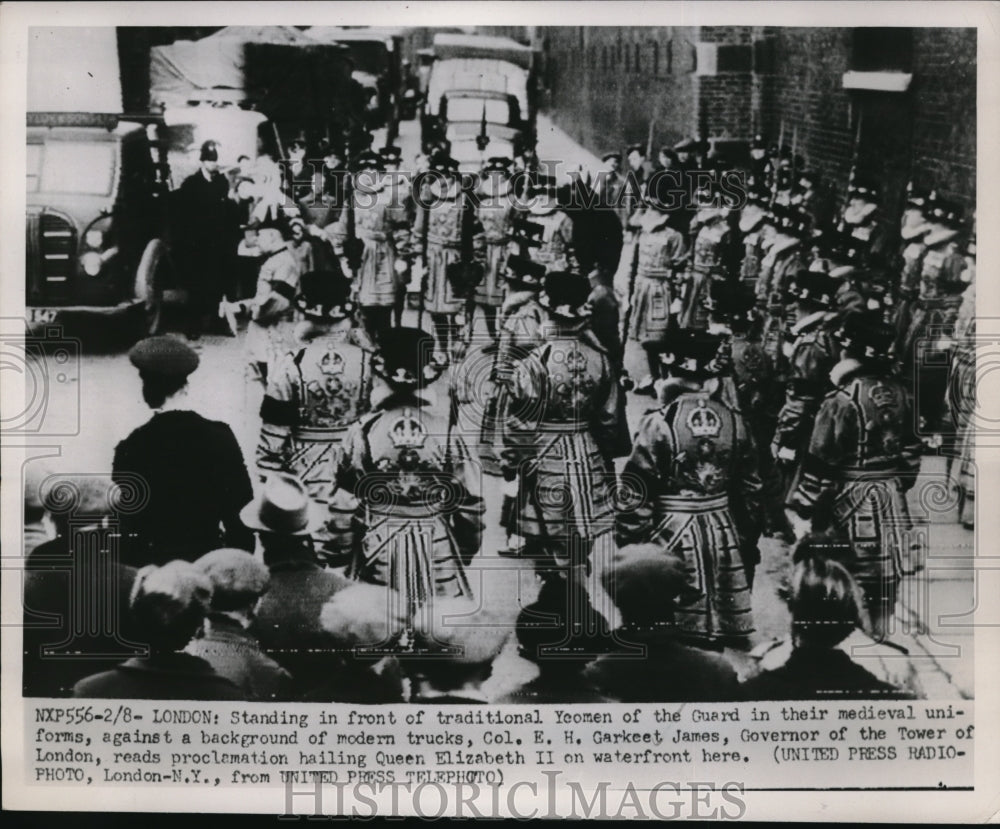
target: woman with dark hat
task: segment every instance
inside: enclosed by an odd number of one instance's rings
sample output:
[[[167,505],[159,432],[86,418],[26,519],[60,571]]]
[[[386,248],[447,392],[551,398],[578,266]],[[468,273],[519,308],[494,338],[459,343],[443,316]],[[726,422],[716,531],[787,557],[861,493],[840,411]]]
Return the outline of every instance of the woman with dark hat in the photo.
[[[671,179],[664,175],[654,175],[647,190],[646,204],[631,221],[638,229],[636,246],[624,250],[632,253],[631,276],[632,285],[627,333],[630,337],[639,342],[658,340],[670,327],[671,315],[676,311],[674,287],[675,274],[687,257],[687,246],[683,235],[672,225]],[[653,395],[653,384],[659,376],[659,363],[655,355],[647,354],[649,375],[636,389],[637,394]]]
[[[619,544],[654,544],[666,555],[685,561],[688,583],[695,592],[677,603],[674,616],[680,632],[706,646],[745,645],[753,628],[750,591],[754,555],[744,557],[759,535],[761,487],[755,445],[741,413],[720,398],[716,374],[721,338],[707,333],[680,329],[669,332],[656,347],[667,376],[660,387],[661,406],[645,415],[633,439],[633,451],[623,470],[622,481],[634,490],[635,505],[616,514],[616,533]]]
[[[414,230],[423,253],[424,289],[422,307],[430,313],[438,346],[437,361],[446,366],[459,348],[459,317],[465,314],[467,326],[472,292],[483,276],[483,264],[486,250],[485,237],[470,196],[463,191],[456,160],[439,153],[432,159],[428,197],[420,203]]]
[[[471,596],[464,568],[479,549],[484,504],[479,492],[480,469],[460,436],[454,431],[452,417],[445,418],[433,411],[429,386],[442,370],[432,362],[434,339],[421,329],[395,328],[392,338],[381,344],[372,366],[388,391],[371,413],[350,429],[341,448],[337,477],[338,486],[357,497],[364,535],[351,568],[354,578],[393,587],[402,598],[406,617],[411,620],[431,595]]]
[[[613,447],[619,443],[617,431],[628,427],[619,421],[617,374],[609,356],[589,328],[589,281],[584,275],[554,272],[547,275],[539,302],[550,317],[544,343],[516,365],[510,383],[510,429],[507,439],[521,477],[521,501],[518,517],[519,533],[526,537],[526,549],[542,579],[561,578],[577,589],[583,587],[590,570],[591,552],[597,543],[610,541],[613,517],[614,468],[612,462]]]
[[[370,410],[371,379],[368,354],[355,342],[350,280],[337,274],[316,272],[303,275],[296,305],[305,319],[296,326],[296,346],[277,365],[269,378],[261,409],[261,429],[256,461],[261,474],[283,470],[301,478],[312,500],[330,511],[325,525],[314,537],[321,555],[331,563],[344,563],[352,548],[352,517],[357,504],[350,495],[337,491],[334,483],[338,449],[348,429]]]
[[[123,562],[137,566],[179,558],[192,560],[221,545],[252,549],[252,538],[238,517],[240,509],[253,497],[252,486],[242,454],[231,428],[225,423],[209,420],[184,407],[188,378],[198,366],[199,356],[181,340],[170,336],[158,336],[141,341],[128,352],[131,363],[139,370],[144,400],[155,414],[116,446],[112,467],[112,478],[126,488],[139,475],[148,488],[148,501],[141,509],[121,515]]]
[[[788,499],[790,508],[812,522],[814,531],[833,526],[850,538],[858,555],[854,573],[864,592],[875,639],[885,638],[895,606],[900,577],[916,572],[909,536],[911,523],[905,496],[919,472],[919,456],[907,390],[889,369],[889,352],[893,337],[892,327],[852,314],[836,331],[840,360],[829,374],[836,389],[822,401],[812,422],[800,480]]]

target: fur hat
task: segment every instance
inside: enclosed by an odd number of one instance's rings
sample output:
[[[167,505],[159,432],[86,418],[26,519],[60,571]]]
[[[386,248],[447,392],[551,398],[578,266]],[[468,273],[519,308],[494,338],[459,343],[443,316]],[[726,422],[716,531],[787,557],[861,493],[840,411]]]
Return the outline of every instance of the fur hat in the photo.
[[[177,337],[170,335],[163,335],[146,338],[135,345],[129,350],[129,359],[136,368],[145,373],[182,378],[188,376],[196,370],[199,364],[198,354],[189,346]]]

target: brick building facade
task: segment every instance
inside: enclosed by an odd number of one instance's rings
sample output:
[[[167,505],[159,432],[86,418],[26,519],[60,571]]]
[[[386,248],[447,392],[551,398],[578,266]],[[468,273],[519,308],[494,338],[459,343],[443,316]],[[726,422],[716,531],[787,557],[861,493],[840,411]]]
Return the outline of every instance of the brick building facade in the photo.
[[[689,135],[702,135],[735,160],[746,153],[747,142],[758,131],[772,143],[782,137],[821,177],[838,201],[843,199],[851,166],[882,185],[887,216],[897,215],[907,181],[961,202],[970,213],[975,203],[976,135],[976,30],[947,28],[885,29],[705,26],[695,27],[506,27],[503,33],[531,43],[540,51],[543,100],[554,121],[588,149],[599,152],[634,142],[651,143],[654,148]]]

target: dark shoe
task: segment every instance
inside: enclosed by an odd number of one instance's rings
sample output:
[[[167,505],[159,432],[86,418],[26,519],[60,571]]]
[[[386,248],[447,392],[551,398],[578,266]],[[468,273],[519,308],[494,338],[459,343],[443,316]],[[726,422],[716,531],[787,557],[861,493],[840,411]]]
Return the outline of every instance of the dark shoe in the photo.
[[[655,397],[655,381],[651,378],[649,378],[633,388],[633,393],[640,396]]]

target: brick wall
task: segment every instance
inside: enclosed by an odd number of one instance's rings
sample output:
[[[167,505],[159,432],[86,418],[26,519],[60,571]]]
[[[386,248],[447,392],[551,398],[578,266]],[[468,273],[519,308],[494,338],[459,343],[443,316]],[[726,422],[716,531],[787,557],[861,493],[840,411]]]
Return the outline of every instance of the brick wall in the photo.
[[[773,143],[781,137],[819,173],[835,200],[842,202],[852,164],[883,187],[886,215],[896,217],[907,181],[956,199],[969,208],[975,203],[976,50],[975,29],[913,29],[910,88],[907,92],[844,91],[842,75],[852,67],[855,35],[852,28],[798,28],[731,26],[696,27],[539,27],[521,35],[543,52],[543,103],[557,124],[588,149],[597,153],[636,141],[645,142],[652,119],[654,147],[696,133],[731,150],[761,131]],[[717,63],[717,72],[697,71],[696,44]],[[862,127],[855,152],[858,121]]]

